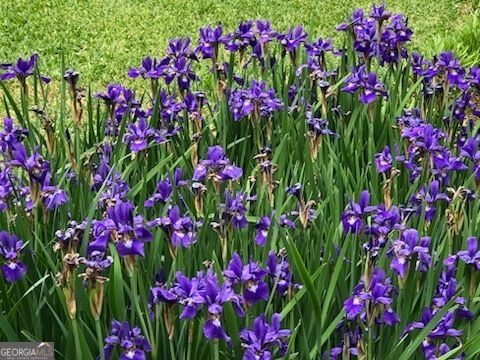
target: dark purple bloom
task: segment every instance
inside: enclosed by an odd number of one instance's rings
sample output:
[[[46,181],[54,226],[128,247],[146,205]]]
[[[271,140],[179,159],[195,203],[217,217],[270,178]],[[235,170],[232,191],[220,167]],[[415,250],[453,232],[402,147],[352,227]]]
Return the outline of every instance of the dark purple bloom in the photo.
[[[128,144],[132,152],[137,153],[146,149],[148,145],[150,140],[154,140],[158,143],[165,142],[166,138],[157,130],[157,131],[149,127],[147,120],[144,118],[139,118],[136,122],[129,125],[126,133],[124,136],[124,143]]]
[[[258,221],[255,226],[256,230],[255,240],[256,244],[263,247],[266,243],[271,221],[270,217],[266,216],[262,216]]]
[[[128,201],[119,201],[107,209],[107,217],[103,220],[104,230],[109,232],[120,256],[130,256],[137,255],[144,256],[144,242],[150,241],[153,237],[146,225],[141,215],[134,216],[134,205]]]
[[[19,58],[15,64],[4,64],[0,65],[0,70],[4,70],[0,75],[0,80],[8,80],[16,77],[22,81],[23,81],[29,76],[33,75],[39,57],[38,54],[33,54],[29,59],[25,59]]]
[[[7,282],[12,283],[16,282],[20,280],[25,276],[26,272],[26,267],[23,262],[19,260],[20,255],[23,245],[23,241],[19,240],[15,235],[12,235],[4,231],[0,231],[0,258],[3,258],[3,263],[1,266],[2,273],[4,278]]]
[[[243,174],[243,170],[235,165],[230,164],[230,161],[227,157],[222,147],[218,145],[208,148],[207,154],[205,159],[200,160],[199,164],[194,168],[193,180],[197,182],[205,180],[207,178],[212,179],[216,183],[220,183],[227,180],[239,180]]]
[[[192,70],[192,65],[191,60],[189,60],[185,57],[179,57],[174,60],[166,70],[165,75],[165,80],[167,85],[171,84],[176,78],[178,86],[181,91],[189,90],[191,81],[195,81],[199,79],[196,74]]]
[[[377,96],[387,97],[387,91],[383,82],[379,81],[376,74],[372,72],[367,74],[366,71],[365,64],[355,69],[354,68],[349,76],[345,81],[345,84],[341,90],[348,93],[353,94],[359,90],[360,101],[364,104],[369,104],[376,100]]]
[[[196,51],[201,53],[204,58],[211,58],[215,63],[218,58],[219,46],[222,44],[227,44],[230,40],[232,36],[224,36],[222,26],[217,26],[215,29],[209,26],[199,29],[199,37],[198,46]]]
[[[146,352],[151,352],[152,350],[150,344],[146,338],[141,334],[141,330],[137,327],[131,328],[128,322],[120,322],[114,319],[111,324],[111,330],[110,335],[105,338],[104,354],[107,360],[111,359],[112,352],[114,349],[115,345],[118,345],[121,351],[120,360],[146,360]]]
[[[267,272],[256,263],[252,261],[244,265],[240,257],[237,253],[234,253],[231,260],[228,265],[227,268],[224,272],[224,276],[227,282],[231,287],[237,284],[241,284],[243,289],[243,298],[250,304],[254,304],[259,301],[268,299],[269,293],[268,285],[263,280]]]
[[[464,68],[460,65],[460,61],[454,57],[453,52],[441,52],[434,66],[438,69],[439,73],[444,75],[446,81],[452,86],[456,86],[462,89],[466,88],[467,84],[464,78],[466,73]]]
[[[425,218],[428,222],[432,221],[436,213],[436,209],[435,204],[439,201],[450,201],[449,197],[445,194],[440,191],[440,185],[439,181],[435,180],[428,185],[428,189],[426,186],[422,186],[419,192],[418,192],[411,197],[410,201],[414,204],[419,206],[418,212],[420,215],[423,205],[425,208]]]
[[[205,288],[202,295],[204,299],[204,304],[209,314],[209,318],[206,321],[203,330],[204,336],[208,339],[221,339],[225,341],[229,344],[231,344],[230,338],[226,333],[221,322],[221,316],[223,309],[223,305],[228,302],[232,303],[238,315],[243,316],[243,310],[240,304],[240,297],[236,295],[231,287],[224,283],[223,285],[219,285],[217,277],[208,273],[204,280],[205,282]]]
[[[365,189],[360,195],[359,202],[357,203],[350,201],[342,215],[342,219],[343,229],[344,233],[350,233],[359,234],[363,230],[364,226],[364,216],[372,211],[376,208],[373,206],[369,206],[370,196],[369,192]]]
[[[328,124],[329,126],[329,121],[325,119],[317,118],[315,117],[313,112],[310,110],[306,112],[306,123],[308,127],[309,134],[313,135],[315,137],[320,137],[324,135],[333,136],[338,136],[336,133],[329,129]]]
[[[50,171],[50,165],[48,161],[44,160],[42,156],[40,155],[38,147],[35,148],[33,154],[29,156],[27,155],[27,151],[23,144],[17,144],[12,152],[12,159],[10,163],[11,165],[20,167],[27,171],[31,180],[41,185],[43,185]]]
[[[232,91],[229,97],[229,107],[235,121],[238,121],[246,117],[250,116],[257,121],[260,117],[270,118],[275,111],[283,109],[284,106],[281,100],[277,98],[273,88],[268,88],[265,82],[253,80],[250,89],[237,89]]]
[[[392,167],[392,161],[393,161],[389,146],[387,145],[386,145],[383,150],[383,151],[376,154],[375,157],[375,162],[377,170],[380,173],[385,173],[389,171]]]
[[[382,322],[388,325],[393,325],[400,321],[391,306],[393,302],[392,297],[394,289],[389,278],[386,278],[385,272],[379,268],[375,268],[369,281],[368,288],[365,285],[365,279],[362,279],[355,288],[352,296],[344,302],[344,308],[348,319],[352,319],[358,316],[362,319],[366,316],[374,316],[378,322]],[[373,321],[373,318],[368,318],[367,323]],[[371,307],[370,311],[367,311],[367,306]]]
[[[464,262],[469,265],[475,266],[477,270],[480,270],[480,251],[478,248],[478,241],[476,237],[469,237],[467,240],[467,250],[463,250],[458,252],[457,254],[458,258]]]
[[[168,216],[162,217],[149,222],[149,226],[160,226],[170,238],[171,243],[174,248],[181,246],[187,248],[196,243],[197,239],[197,235],[196,231],[197,225],[193,219],[180,213],[180,208],[175,205],[169,209]]]
[[[166,69],[169,63],[169,59],[165,58],[160,60],[149,57],[147,57],[142,60],[140,67],[136,68],[130,68],[128,71],[128,76],[132,78],[136,78],[140,76],[144,79],[157,79],[164,75]]]
[[[167,178],[158,182],[154,194],[150,197],[144,202],[145,207],[152,207],[158,202],[162,203],[166,203],[170,198],[171,195],[173,191],[173,188],[170,182],[170,180],[167,176]]]
[[[276,283],[276,289],[277,293],[281,296],[285,296],[292,287],[299,287],[302,285],[294,284],[292,278],[293,278],[291,270],[290,265],[287,260],[285,255],[282,251],[277,255],[271,251],[268,256],[267,261],[267,265],[266,269],[271,280],[272,288]]]
[[[290,29],[287,33],[283,34],[278,34],[277,37],[280,43],[284,48],[287,52],[294,53],[299,46],[307,41],[308,36],[301,25],[299,25],[294,28]]]
[[[173,59],[184,57],[189,58],[187,59],[197,60],[197,57],[193,49],[191,49],[190,44],[191,40],[188,36],[184,38],[178,37],[169,41],[167,49],[167,56]]]
[[[29,133],[28,129],[22,128],[13,124],[13,119],[9,118],[4,118],[3,121],[4,129],[0,133],[0,149],[2,152],[13,151],[17,146],[19,144],[27,137]]]
[[[279,350],[278,355],[282,356],[286,353],[287,347],[287,342],[290,335],[291,331],[287,329],[281,329],[280,324],[281,318],[280,314],[273,314],[272,317],[271,324],[267,324],[264,313],[254,320],[252,330],[245,328],[240,333],[240,337],[242,341],[242,345],[245,350],[243,357],[243,360],[272,359],[274,348],[278,347]]]
[[[430,237],[420,237],[416,229],[407,229],[402,233],[401,237],[393,242],[390,252],[394,257],[391,264],[391,269],[402,278],[406,277],[409,267],[409,263],[414,255],[417,255],[418,270],[422,272],[425,272],[431,264],[431,258],[429,252]]]
[[[44,185],[42,189],[41,194],[45,208],[49,210],[54,210],[64,204],[68,203],[68,198],[66,192],[60,188],[56,186],[48,185]],[[49,185],[49,180],[48,183]]]

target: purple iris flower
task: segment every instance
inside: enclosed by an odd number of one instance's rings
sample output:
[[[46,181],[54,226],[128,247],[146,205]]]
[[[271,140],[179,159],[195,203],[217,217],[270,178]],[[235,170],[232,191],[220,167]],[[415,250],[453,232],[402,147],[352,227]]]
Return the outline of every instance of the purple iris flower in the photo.
[[[389,172],[392,167],[392,163],[393,161],[389,146],[387,145],[386,145],[383,150],[375,155],[375,162],[378,173],[384,173]]]
[[[390,252],[394,257],[391,263],[391,269],[402,278],[407,276],[409,265],[409,263],[414,255],[416,254],[418,258],[418,268],[421,272],[425,272],[431,264],[431,258],[429,252],[429,247],[431,239],[428,237],[420,237],[416,229],[407,229],[402,233],[401,237],[393,242]]]
[[[17,166],[22,168],[28,173],[31,180],[41,185],[44,183],[46,178],[50,171],[50,165],[48,161],[44,160],[42,156],[40,155],[38,147],[35,148],[32,155],[28,156],[26,148],[23,144],[17,144],[12,152],[12,159],[10,163],[13,166]]]
[[[19,240],[16,236],[8,233],[4,231],[0,231],[0,258],[3,258],[3,263],[1,266],[2,273],[4,278],[7,282],[12,283],[16,282],[20,280],[25,276],[27,269],[23,262],[19,260],[20,255],[23,245],[23,241]]]
[[[144,118],[139,118],[136,122],[129,125],[127,132],[124,136],[124,143],[128,144],[132,152],[137,153],[145,150],[148,146],[149,141],[153,139],[156,143],[161,143],[166,141],[166,137],[162,135],[160,131],[154,129],[149,127],[147,120]]]
[[[291,270],[290,265],[287,260],[285,254],[281,252],[277,255],[271,251],[268,256],[266,269],[271,280],[272,288],[276,283],[276,290],[279,296],[286,296],[289,290],[293,287],[299,287],[301,286],[293,283],[293,276]]]
[[[2,81],[11,79],[15,77],[22,81],[23,81],[29,76],[33,75],[39,57],[38,54],[33,54],[29,59],[25,59],[19,58],[15,64],[4,64],[0,65],[0,70],[4,70],[0,75],[0,80]]]
[[[111,330],[110,335],[105,338],[104,354],[106,359],[110,360],[115,346],[118,345],[121,351],[120,360],[146,360],[146,352],[151,352],[152,350],[149,342],[141,333],[140,328],[136,327],[131,328],[130,324],[127,322],[120,322],[114,319],[111,324]]]
[[[307,41],[308,36],[301,25],[299,25],[291,29],[284,34],[277,34],[277,38],[286,51],[290,53],[294,53],[299,46]]]
[[[444,52],[440,53],[436,62],[435,66],[441,74],[444,74],[446,81],[452,86],[456,86],[461,89],[466,88],[467,84],[464,78],[466,73],[465,69],[460,65],[460,61],[454,57],[453,52]]]
[[[182,215],[179,207],[175,205],[169,209],[168,216],[162,217],[149,222],[149,226],[160,226],[170,238],[171,243],[174,248],[181,246],[187,248],[195,244],[198,238],[196,232],[197,224],[190,217]]]
[[[273,41],[276,36],[276,31],[272,29],[271,24],[268,20],[257,20],[255,26],[256,24],[256,37],[259,44],[265,44],[269,42]]]
[[[231,52],[239,51],[242,56],[248,46],[252,45],[252,46],[256,43],[255,30],[253,21],[245,21],[240,23],[237,29],[233,34],[229,42],[225,44],[226,49]]]
[[[269,292],[268,285],[264,282],[264,278],[267,273],[265,269],[261,268],[256,262],[251,261],[244,265],[240,257],[237,253],[234,253],[231,260],[223,274],[226,279],[226,281],[231,287],[237,284],[241,284],[243,291],[243,296],[246,302],[250,304],[254,304],[262,300],[266,301],[269,296]]]
[[[132,78],[136,78],[140,76],[144,79],[157,79],[164,75],[166,69],[167,69],[169,62],[169,58],[164,58],[160,60],[153,58],[149,57],[145,57],[141,62],[141,66],[137,68],[133,68],[133,67],[128,70],[128,76]]]
[[[237,89],[232,91],[229,97],[229,107],[235,121],[239,121],[244,118],[250,116],[256,120],[261,117],[270,118],[275,111],[283,109],[284,105],[282,101],[277,98],[273,88],[268,88],[266,83],[262,81],[257,81],[253,80],[250,89]]]
[[[479,270],[480,270],[480,251],[478,248],[478,241],[476,237],[469,237],[467,240],[467,250],[463,250],[458,252],[457,255],[460,260],[461,260],[466,264],[474,266]]]
[[[185,276],[180,272],[176,272],[176,284],[174,290],[176,295],[178,299],[177,302],[183,306],[183,310],[180,315],[180,319],[193,319],[196,315],[201,305],[205,303],[204,294],[204,285],[201,280],[201,278],[193,277],[195,278],[190,279]]]
[[[4,212],[8,207],[8,202],[11,195],[15,195],[14,190],[14,186],[12,183],[11,179],[15,179],[11,168],[6,168],[0,171],[0,212]]]
[[[3,121],[4,129],[0,131],[0,149],[2,152],[13,151],[18,144],[19,144],[27,137],[29,133],[28,129],[25,129],[14,125],[13,119],[9,118],[4,118]]]
[[[345,81],[345,85],[343,86],[341,90],[348,93],[353,94],[359,91],[360,101],[364,104],[369,104],[376,100],[377,96],[387,97],[387,91],[383,82],[379,81],[376,74],[372,72],[367,74],[365,64],[355,69],[353,69],[351,73]]]
[[[102,93],[97,93],[95,96],[100,99],[104,100],[107,104],[115,104],[120,103],[125,100],[125,99],[124,95],[126,90],[122,85],[118,84],[108,84],[106,92]]]
[[[184,57],[189,58],[187,59],[198,60],[194,50],[192,50],[190,45],[191,41],[189,36],[184,38],[178,37],[169,41],[167,49],[167,56],[173,59]]]
[[[344,302],[344,308],[348,319],[352,319],[358,316],[363,319],[367,316],[375,316],[376,320],[391,326],[399,322],[398,317],[391,307],[393,301],[392,296],[394,289],[389,278],[387,278],[384,271],[377,267],[373,272],[370,279],[368,288],[365,287],[365,280],[362,279],[355,288],[352,296]],[[373,307],[372,311],[367,312],[366,306]],[[366,319],[370,322],[373,319]]]
[[[228,302],[231,302],[238,316],[243,316],[243,310],[241,306],[241,301],[239,296],[235,294],[232,288],[226,284],[219,285],[217,277],[208,273],[204,280],[205,282],[205,289],[202,296],[204,297],[204,304],[209,314],[209,318],[205,322],[203,330],[204,336],[208,339],[221,339],[225,341],[230,345],[231,341],[230,337],[226,333],[221,321],[221,317],[223,309],[223,305]]]
[[[207,178],[211,178],[216,183],[222,182],[228,180],[239,180],[243,174],[243,170],[239,167],[230,164],[230,161],[227,157],[224,150],[221,146],[217,145],[208,148],[207,154],[205,159],[200,160],[199,164],[194,168],[193,180],[197,182],[202,181]]]
[[[134,216],[134,205],[128,201],[119,201],[107,209],[107,216],[104,220],[105,231],[109,231],[112,237],[112,239],[120,256],[130,256],[137,255],[144,256],[144,243],[150,241],[153,237],[147,226],[145,225],[143,217],[140,215]]]
[[[68,227],[63,231],[59,229],[55,233],[55,237],[57,241],[53,248],[55,252],[62,248],[67,252],[73,248],[77,248],[80,243],[82,239],[88,222],[84,220],[80,223],[74,220],[70,220],[68,223]]]
[[[68,202],[68,197],[65,191],[60,188],[56,186],[50,185],[50,180],[48,175],[47,177],[41,191],[41,196],[43,200],[43,203],[46,209],[50,210],[54,210]]]
[[[409,28],[407,19],[401,14],[397,14],[392,17],[391,22],[386,27],[381,36],[381,42],[379,47],[381,62],[384,63],[398,63],[403,58],[407,58],[408,54],[404,44],[410,41],[414,32]]]
[[[174,304],[179,304],[183,306],[183,310],[180,316],[180,319],[193,319],[204,303],[204,280],[201,276],[190,279],[180,272],[176,272],[176,282],[169,289],[159,285],[152,288],[150,293],[149,306],[151,307],[155,304],[163,303]]]
[[[235,229],[241,229],[246,228],[248,224],[246,216],[247,209],[246,206],[246,202],[255,200],[255,197],[251,197],[244,193],[240,192],[233,194],[227,189],[224,194],[224,203],[220,204],[220,208],[223,222],[227,225]]]
[[[217,26],[215,29],[209,26],[199,29],[199,37],[198,46],[195,52],[200,52],[205,59],[209,58],[216,62],[218,58],[219,48],[220,44],[227,44],[230,40],[232,36],[224,36],[222,26]]]
[[[391,13],[385,9],[385,4],[383,3],[379,5],[373,5],[370,13],[370,17],[381,23],[382,22],[389,19],[391,15]]]
[[[79,275],[79,276],[83,278],[83,283],[84,287],[89,288],[96,286],[96,282],[102,284],[109,279],[101,274],[106,270],[112,265],[114,260],[112,256],[108,256],[103,252],[98,251],[94,251],[86,258],[82,258],[81,263],[86,266],[85,272]]]
[[[255,226],[256,230],[255,240],[256,244],[263,247],[266,243],[270,226],[271,222],[271,220],[269,216],[262,216],[258,221]]]
[[[245,328],[240,333],[240,337],[242,342],[242,346],[245,350],[243,357],[243,360],[254,360],[261,359],[265,360],[273,358],[274,348],[279,348],[278,355],[282,356],[286,353],[288,344],[287,343],[292,330],[287,329],[280,329],[281,315],[276,313],[272,315],[271,324],[267,323],[265,315],[263,313],[255,319],[252,326],[252,330]]]
[[[369,206],[370,196],[368,190],[364,190],[360,195],[359,202],[357,203],[350,201],[345,210],[342,214],[342,219],[343,229],[344,233],[349,233],[360,234],[364,227],[364,216],[369,213],[375,210],[376,206]]]
[[[296,228],[295,222],[291,220],[288,216],[288,214],[282,214],[281,216],[280,214],[279,222],[280,226],[287,228],[292,228],[290,229]]]
[[[192,65],[191,60],[189,60],[185,57],[179,57],[174,60],[166,70],[165,75],[165,80],[167,85],[171,84],[176,78],[178,86],[181,91],[189,90],[191,81],[195,81],[199,79],[197,75],[192,71]]]
[[[480,157],[479,140],[476,138],[468,138],[465,142],[460,148],[460,152],[461,156],[465,157],[473,162],[473,168],[472,168],[475,178],[478,182],[480,179]]]
[[[311,110],[306,112],[306,123],[308,127],[309,134],[313,135],[315,137],[320,137],[324,135],[333,136],[339,136],[335,132],[329,129],[329,121],[326,119],[316,118]]]
[[[420,214],[422,210],[422,206],[425,206],[425,217],[426,221],[431,222],[435,216],[436,212],[435,204],[439,201],[445,201],[449,202],[450,198],[444,193],[440,192],[440,185],[439,181],[435,180],[428,185],[428,189],[424,184],[420,190],[420,191],[413,195],[410,200],[411,202],[419,207],[416,213]]]
[[[169,178],[167,176],[167,178],[158,182],[154,194],[146,200],[145,199],[144,206],[147,207],[153,207],[156,203],[160,202],[161,203],[165,203],[169,200],[171,195],[173,191],[173,188]]]

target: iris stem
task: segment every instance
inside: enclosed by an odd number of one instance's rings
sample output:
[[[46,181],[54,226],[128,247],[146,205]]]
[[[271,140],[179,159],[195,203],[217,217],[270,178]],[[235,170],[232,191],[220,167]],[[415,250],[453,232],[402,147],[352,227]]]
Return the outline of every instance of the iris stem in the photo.
[[[215,339],[214,342],[214,358],[215,360],[219,360],[220,356],[219,358],[219,343],[218,339]]]
[[[83,359],[79,335],[78,328],[77,320],[75,319],[76,318],[72,319],[72,326],[74,337],[75,345],[76,357],[78,360],[82,360]]]
[[[154,349],[155,345],[151,336],[149,336],[149,331],[148,333],[147,328],[138,300],[137,278],[137,273],[134,269],[132,276],[131,274],[131,285],[132,301],[135,307],[135,309],[139,318],[141,327],[142,327],[142,330],[145,335],[149,340]]]
[[[170,349],[171,359],[176,359],[175,348],[175,347],[174,343],[173,338],[169,338],[169,345]]]
[[[105,360],[105,355],[103,349],[103,339],[102,334],[101,325],[99,320],[95,320],[96,331],[98,347],[99,352],[101,360]]]

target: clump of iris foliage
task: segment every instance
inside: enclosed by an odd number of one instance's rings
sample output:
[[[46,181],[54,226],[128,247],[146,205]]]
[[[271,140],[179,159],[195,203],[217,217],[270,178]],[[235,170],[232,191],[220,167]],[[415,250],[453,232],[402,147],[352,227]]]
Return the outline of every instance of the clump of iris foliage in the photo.
[[[447,51],[429,60],[407,49],[413,34],[404,15],[389,13],[381,4],[366,12],[358,9],[337,29],[345,33],[343,43],[335,44],[329,39],[310,39],[301,26],[279,34],[264,20],[243,22],[230,34],[220,26],[200,28],[198,45],[186,37],[172,40],[162,58],[148,57],[127,71],[129,77],[138,79],[137,91],[115,83],[98,93],[84,87],[77,72],[62,66],[63,82],[56,87],[40,72],[38,55],[1,66],[2,111],[6,114],[0,134],[1,167],[0,176],[0,253],[1,261],[0,332],[2,341],[54,341],[58,359],[207,359],[234,358],[253,359],[475,359],[480,352],[479,287],[480,254],[478,246],[480,163],[479,113],[480,69],[466,69]],[[60,103],[49,103],[51,88],[60,89]]]

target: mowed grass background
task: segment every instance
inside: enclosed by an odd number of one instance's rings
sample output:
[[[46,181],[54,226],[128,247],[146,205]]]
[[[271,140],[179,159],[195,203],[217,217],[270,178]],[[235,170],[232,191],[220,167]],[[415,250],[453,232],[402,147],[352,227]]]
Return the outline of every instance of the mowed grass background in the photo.
[[[106,0],[74,1],[67,0],[0,0],[0,62],[11,61],[20,56],[25,57],[36,51],[41,55],[42,72],[58,79],[62,52],[65,57],[65,65],[79,70],[84,84],[90,83],[95,90],[110,82],[124,82],[126,69],[137,64],[144,55],[162,56],[169,38],[188,35],[196,41],[199,26],[222,23],[230,32],[241,20],[262,18],[271,20],[274,26],[282,31],[297,24],[303,24],[311,35],[335,36],[335,25],[341,22],[357,7],[369,8],[372,0],[241,0],[158,0],[150,1]],[[415,33],[413,47],[428,53],[434,49],[438,38],[451,33],[458,27],[465,12],[465,7],[470,5],[470,1],[438,0],[386,1],[389,10],[402,12],[407,15]]]

